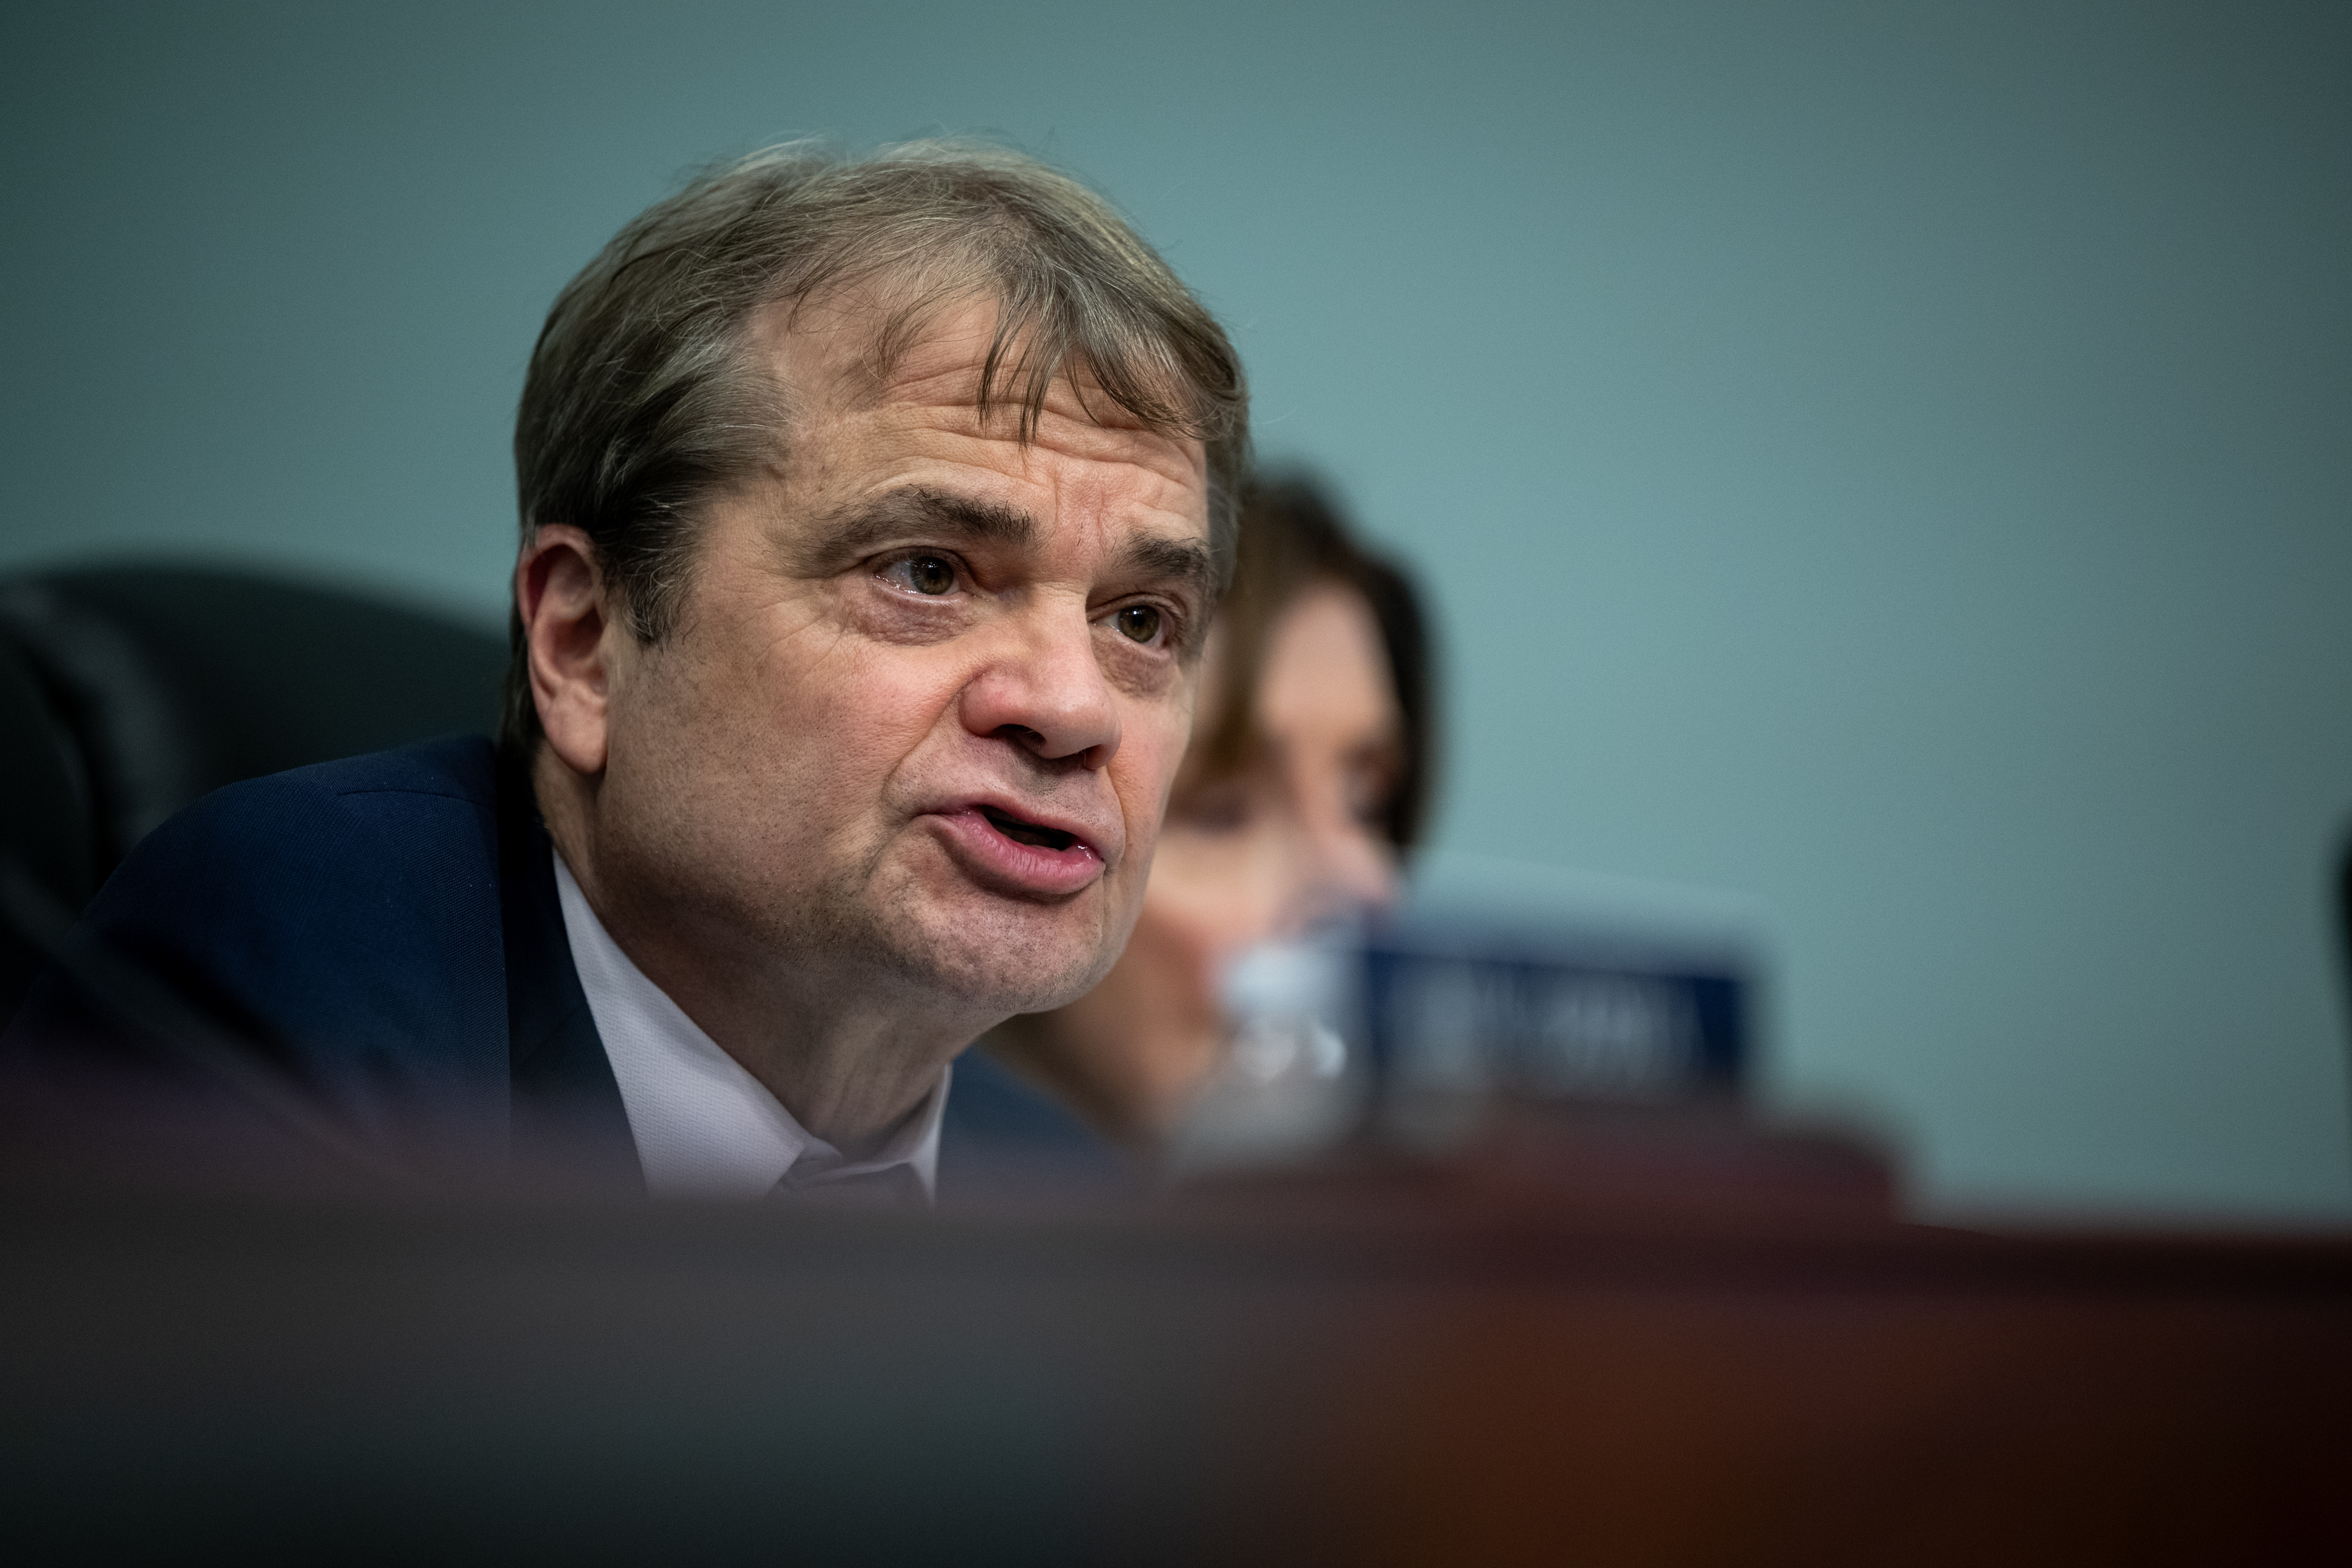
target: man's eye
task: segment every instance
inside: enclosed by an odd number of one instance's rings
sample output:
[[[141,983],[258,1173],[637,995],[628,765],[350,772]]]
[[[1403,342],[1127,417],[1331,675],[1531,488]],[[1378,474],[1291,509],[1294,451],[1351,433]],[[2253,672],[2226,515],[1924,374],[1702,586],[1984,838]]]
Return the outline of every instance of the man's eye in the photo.
[[[1115,612],[1113,619],[1118,630],[1129,639],[1140,644],[1149,644],[1160,636],[1163,622],[1163,614],[1158,607],[1146,605],[1126,606]]]
[[[894,563],[886,574],[918,594],[929,595],[942,595],[953,591],[957,584],[957,570],[953,562],[937,555],[918,555]]]

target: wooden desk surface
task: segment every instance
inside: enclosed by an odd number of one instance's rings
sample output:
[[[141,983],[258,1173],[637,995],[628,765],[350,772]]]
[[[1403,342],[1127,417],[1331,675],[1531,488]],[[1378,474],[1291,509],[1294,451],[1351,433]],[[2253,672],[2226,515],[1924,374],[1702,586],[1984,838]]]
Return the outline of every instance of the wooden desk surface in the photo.
[[[1625,1214],[1522,1203],[1373,1200],[1349,1187],[1157,1205],[870,1217],[598,1202],[0,1193],[0,1511],[12,1535],[69,1555],[313,1552],[340,1558],[742,1561],[2014,1563],[2352,1562],[2352,1238],[1971,1236],[1842,1216]]]

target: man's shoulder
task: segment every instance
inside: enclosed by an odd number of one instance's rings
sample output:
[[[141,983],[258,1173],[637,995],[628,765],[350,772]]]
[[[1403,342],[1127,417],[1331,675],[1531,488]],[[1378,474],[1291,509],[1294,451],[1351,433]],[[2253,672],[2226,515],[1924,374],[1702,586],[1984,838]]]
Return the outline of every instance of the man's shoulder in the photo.
[[[362,1124],[410,1100],[504,1093],[508,1059],[499,844],[499,774],[489,742],[468,735],[295,770],[215,790],[141,840],[89,908],[79,938],[174,995],[177,1002],[343,1105]],[[154,1050],[174,1026],[49,970],[8,1032],[15,1047],[58,1060],[163,1060]]]
[[[455,855],[489,868],[494,859],[497,780],[494,752],[487,738],[465,734],[326,763],[230,784],[194,803],[143,839],[101,892],[95,908],[102,910],[161,873],[177,879],[215,864],[222,889],[300,863],[320,873],[347,863],[354,872],[372,865],[396,878]],[[303,878],[292,885],[278,879],[278,891],[294,892]]]
[[[287,961],[332,945],[342,931],[362,945],[383,941],[389,921],[413,935],[427,935],[454,903],[496,902],[498,869],[497,779],[493,748],[482,736],[455,736],[315,765],[228,785],[182,811],[142,841],[103,888],[89,914],[95,926],[228,920],[250,932],[255,923],[308,930],[310,941],[278,955]]]
[[[366,1061],[397,1074],[504,1074],[506,1017],[495,756],[483,737],[453,737],[241,782],[207,795],[149,834],[110,877],[83,919],[83,932],[168,985],[231,1032],[289,1061],[332,1076]],[[80,1005],[45,985],[26,1005],[36,1026],[54,1008],[68,1022]]]
[[[264,816],[306,801],[377,796],[409,796],[466,803],[486,810],[495,810],[497,789],[495,750],[489,739],[470,733],[438,737],[398,748],[319,763],[232,784],[196,803],[186,815],[193,818],[235,820],[255,815]]]

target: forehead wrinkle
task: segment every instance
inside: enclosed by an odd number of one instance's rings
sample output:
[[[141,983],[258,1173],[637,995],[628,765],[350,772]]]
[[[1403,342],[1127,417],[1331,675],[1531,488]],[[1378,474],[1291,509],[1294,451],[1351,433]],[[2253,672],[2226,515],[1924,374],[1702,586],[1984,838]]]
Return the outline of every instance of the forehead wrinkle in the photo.
[[[767,370],[781,386],[790,387],[833,415],[889,415],[895,407],[962,415],[947,427],[983,439],[1013,438],[1024,450],[1037,447],[1086,459],[1135,462],[1161,477],[1205,491],[1208,447],[1199,437],[1144,422],[1107,396],[1082,355],[1063,364],[1048,384],[1035,425],[1024,430],[1018,398],[979,416],[980,372],[1003,301],[984,288],[966,294],[951,288],[919,290],[915,316],[906,321],[905,279],[891,279],[886,271],[801,300],[771,304],[750,323],[749,337],[772,362]],[[814,433],[795,428],[788,441]]]
[[[1024,420],[1021,401],[1001,386],[984,418],[979,409],[981,363],[987,342],[984,332],[954,337],[935,331],[908,350],[886,383],[867,387],[856,407],[863,413],[899,406],[950,416],[942,427],[982,439],[1012,441],[1023,449],[1055,452],[1085,460],[1134,463],[1165,478],[1201,486],[1206,475],[1206,444],[1180,431],[1160,428],[1137,418],[1086,379],[1083,365],[1066,366],[1049,382],[1033,424]]]
[[[926,280],[919,272],[896,287],[883,286],[867,291],[865,342],[856,358],[869,395],[885,401],[898,388],[940,399],[940,381],[970,376],[965,385],[944,392],[944,400],[976,405],[982,389],[978,373],[993,351],[1001,355],[989,402],[1004,406],[1015,416],[1034,377],[1044,380],[1042,415],[1050,410],[1107,430],[1156,430],[1158,426],[1113,398],[1083,344],[1066,343],[1063,356],[1049,368],[1034,362],[1045,324],[1034,318],[1003,339],[1004,313],[1014,304],[988,279]]]
[[[972,442],[1012,450],[1023,465],[1038,456],[1068,458],[1085,465],[1137,468],[1160,480],[1206,494],[1206,447],[1195,438],[1136,426],[1099,422],[1049,405],[1025,436],[1021,431],[1017,407],[998,405],[984,420],[979,416],[971,381],[942,375],[932,386],[895,385],[887,397],[861,412],[885,429],[929,434],[953,442]]]

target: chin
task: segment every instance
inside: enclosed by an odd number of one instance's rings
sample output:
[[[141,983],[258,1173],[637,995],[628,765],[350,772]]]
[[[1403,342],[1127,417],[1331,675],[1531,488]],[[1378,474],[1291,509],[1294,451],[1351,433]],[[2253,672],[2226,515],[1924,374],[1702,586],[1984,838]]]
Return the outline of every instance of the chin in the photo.
[[[899,955],[905,966],[925,982],[948,989],[1006,1015],[1051,1010],[1087,994],[1108,973],[1124,942],[1106,931],[1100,903],[1091,893],[1062,906],[1043,906],[988,896],[976,906],[964,900],[934,906],[900,924]],[[1124,921],[1116,935],[1124,938]]]

